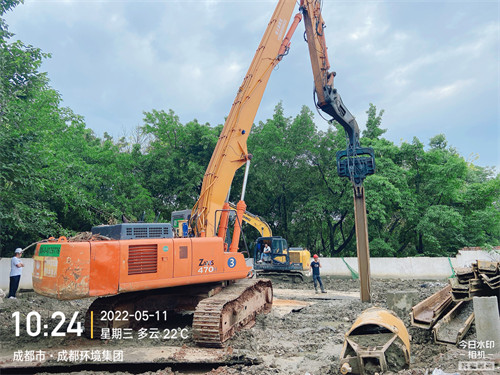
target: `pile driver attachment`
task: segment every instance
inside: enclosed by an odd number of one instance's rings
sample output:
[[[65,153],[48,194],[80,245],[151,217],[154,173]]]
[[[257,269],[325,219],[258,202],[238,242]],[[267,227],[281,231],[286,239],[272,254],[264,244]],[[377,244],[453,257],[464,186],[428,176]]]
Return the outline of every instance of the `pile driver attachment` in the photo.
[[[346,149],[336,152],[337,169],[339,177],[346,177],[350,179],[354,186],[360,187],[367,176],[375,173],[375,162],[374,149],[367,147],[361,147],[359,140],[359,128],[355,118],[344,105],[339,93],[331,86],[328,85],[324,87],[324,95],[325,101],[317,105],[324,112],[332,116],[332,121],[337,121],[345,130],[348,144]]]
[[[345,150],[338,151],[336,154],[337,167],[338,175],[341,177],[347,177],[353,182],[355,186],[361,186],[364,180],[367,176],[375,173],[375,164],[374,149],[366,147],[350,148],[350,147]]]

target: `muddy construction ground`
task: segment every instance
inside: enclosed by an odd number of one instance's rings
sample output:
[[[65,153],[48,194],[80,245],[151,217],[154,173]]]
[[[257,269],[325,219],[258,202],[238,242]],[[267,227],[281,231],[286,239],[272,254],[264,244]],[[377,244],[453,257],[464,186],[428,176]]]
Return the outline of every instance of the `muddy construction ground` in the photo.
[[[371,306],[386,307],[386,293],[396,291],[416,291],[418,296],[414,305],[444,287],[446,282],[426,281],[372,280],[372,303],[361,303],[359,299],[359,280],[323,278],[328,293],[316,295],[311,281],[295,284],[273,279],[274,303],[272,313],[258,316],[255,327],[237,333],[227,344],[226,349],[197,349],[192,339],[190,316],[177,317],[167,325],[158,327],[160,334],[152,334],[150,326],[147,337],[139,338],[139,331],[133,331],[131,339],[115,338],[91,340],[66,332],[71,318],[77,311],[79,321],[83,323],[83,317],[92,300],[58,301],[43,297],[31,292],[20,292],[17,300],[5,299],[0,304],[0,374],[13,373],[24,374],[67,373],[90,374],[104,373],[127,374],[288,374],[314,375],[339,373],[339,358],[344,340],[344,336],[360,313]],[[409,314],[400,315],[411,336],[411,368],[399,372],[403,374],[430,374],[437,368],[449,373],[476,374],[481,372],[458,371],[459,361],[470,361],[470,350],[451,346],[434,344],[430,331],[410,327]],[[63,332],[65,336],[55,337],[51,335],[59,320],[50,318],[55,311],[63,312],[67,321],[55,332]],[[37,311],[41,320],[39,334],[36,325],[37,314],[31,314],[31,327],[26,327],[27,315]],[[475,340],[474,324],[463,340]],[[16,319],[19,319],[19,336],[16,336]],[[484,371],[484,374],[492,374],[496,371]]]

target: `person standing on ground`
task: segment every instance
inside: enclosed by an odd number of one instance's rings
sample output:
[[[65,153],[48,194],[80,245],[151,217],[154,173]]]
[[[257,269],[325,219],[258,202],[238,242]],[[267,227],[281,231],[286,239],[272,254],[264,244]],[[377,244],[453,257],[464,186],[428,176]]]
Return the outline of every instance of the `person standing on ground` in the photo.
[[[310,270],[312,270],[314,286],[316,293],[319,293],[317,288],[317,284],[319,281],[320,288],[322,293],[326,293],[320,275],[320,271],[321,265],[319,261],[318,255],[314,254],[313,258],[314,258],[310,266]]]
[[[9,294],[8,298],[15,299],[16,293],[19,286],[21,276],[24,265],[21,261],[22,252],[23,252],[21,248],[17,248],[15,251],[15,256],[11,259],[11,263],[10,280]]]

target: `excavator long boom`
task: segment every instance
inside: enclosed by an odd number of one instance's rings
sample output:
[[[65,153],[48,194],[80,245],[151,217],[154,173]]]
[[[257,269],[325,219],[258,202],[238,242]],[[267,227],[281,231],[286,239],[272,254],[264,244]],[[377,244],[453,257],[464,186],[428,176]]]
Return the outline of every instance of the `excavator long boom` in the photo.
[[[301,15],[297,15],[289,32],[285,35],[295,4],[295,0],[280,0],[276,8],[241,86],[234,101],[205,174],[199,199],[193,208],[190,223],[196,236],[202,236],[210,237],[215,235],[216,225],[215,221],[216,211],[222,209],[235,174],[236,170],[252,158],[247,149],[247,139],[271,73],[274,68],[288,51],[291,35],[300,21]]]
[[[359,146],[359,127],[354,117],[344,105],[340,96],[334,86],[334,78],[337,73],[329,71],[330,67],[326,44],[324,31],[325,27],[321,12],[321,0],[301,0],[300,9],[303,15],[313,74],[314,78],[315,92],[317,96],[317,106],[323,111],[333,117],[345,130],[348,134],[349,141],[352,146]]]
[[[337,164],[339,176],[349,178],[356,187],[360,188],[365,177],[375,172],[374,151],[370,148],[360,147],[360,134],[358,125],[355,118],[344,104],[334,84],[335,72],[329,70],[330,66],[325,39],[325,25],[321,12],[322,0],[301,0],[300,7],[303,16],[314,81],[316,100],[316,106],[324,112],[329,115],[343,127],[347,135],[348,141],[348,149],[337,152]]]

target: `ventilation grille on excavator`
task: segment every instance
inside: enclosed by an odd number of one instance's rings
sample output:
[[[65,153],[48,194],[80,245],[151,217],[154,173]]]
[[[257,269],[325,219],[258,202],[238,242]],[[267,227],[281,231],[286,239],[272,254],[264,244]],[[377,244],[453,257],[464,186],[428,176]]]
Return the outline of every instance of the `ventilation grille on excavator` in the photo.
[[[124,224],[112,225],[105,225],[97,226],[92,228],[92,234],[98,234],[117,240],[134,239],[157,238],[173,238],[173,234],[172,225],[169,223],[122,223]]]
[[[140,227],[142,228],[132,227],[126,228],[126,235],[132,238],[160,238],[165,236],[168,232],[169,228],[167,227],[158,227],[150,226],[148,227]]]
[[[128,270],[128,275],[155,273],[157,272],[157,263],[158,257],[156,244],[146,245],[146,244],[139,245],[129,245]]]

